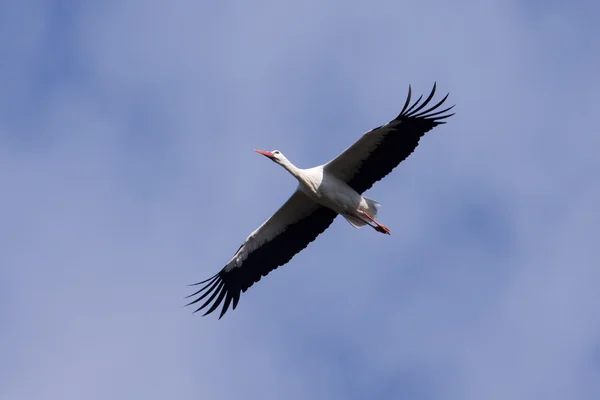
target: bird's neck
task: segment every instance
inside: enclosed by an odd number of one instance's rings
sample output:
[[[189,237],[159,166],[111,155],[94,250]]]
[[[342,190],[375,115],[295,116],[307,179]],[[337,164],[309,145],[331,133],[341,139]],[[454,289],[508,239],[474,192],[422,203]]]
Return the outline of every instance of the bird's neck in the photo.
[[[298,179],[302,178],[301,177],[301,169],[298,168],[292,163],[288,160],[284,160],[280,165],[284,168],[291,174]]]

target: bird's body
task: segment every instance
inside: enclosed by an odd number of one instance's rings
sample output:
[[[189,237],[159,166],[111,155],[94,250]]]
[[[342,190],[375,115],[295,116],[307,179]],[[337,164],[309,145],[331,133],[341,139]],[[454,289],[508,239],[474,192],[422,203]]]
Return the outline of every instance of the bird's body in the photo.
[[[443,114],[453,107],[439,111],[435,110],[446,100],[447,95],[438,103],[425,111],[421,111],[433,97],[436,85],[424,103],[419,105],[420,98],[409,108],[411,94],[410,90],[402,112],[391,122],[366,133],[355,143],[328,163],[309,169],[299,169],[277,150],[270,152],[255,150],[283,167],[298,180],[298,187],[291,197],[275,214],[249,235],[232,258],[219,273],[205,281],[197,283],[206,285],[190,296],[201,295],[189,304],[196,303],[208,297],[198,311],[213,303],[205,314],[211,313],[224,301],[220,317],[224,315],[232,301],[234,310],[239,300],[240,294],[274,269],[288,262],[293,256],[304,248],[329,226],[337,215],[341,215],[355,228],[369,225],[379,232],[390,235],[389,229],[375,220],[380,204],[361,194],[390,172],[414,150],[425,133],[453,114]]]
[[[375,219],[379,203],[363,196],[357,192],[345,182],[326,169],[322,166],[301,170],[301,176],[297,190],[301,191],[315,202],[330,209],[343,216],[354,226],[360,228],[368,223],[359,217],[361,211],[367,213]]]

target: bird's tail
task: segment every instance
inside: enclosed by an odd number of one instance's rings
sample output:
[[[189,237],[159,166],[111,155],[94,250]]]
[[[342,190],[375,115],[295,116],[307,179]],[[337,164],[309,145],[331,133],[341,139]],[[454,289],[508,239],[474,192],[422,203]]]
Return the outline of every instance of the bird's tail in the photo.
[[[372,199],[362,196],[365,201],[366,205],[363,202],[359,208],[369,214],[374,219],[377,215],[378,210],[381,206],[380,203]],[[359,217],[347,214],[342,214],[344,217],[354,228],[358,229],[370,223],[365,217],[359,218]]]
[[[366,202],[368,207],[364,211],[374,218],[376,218],[378,211],[378,210],[381,206],[381,204],[374,200],[363,196],[363,198]]]
[[[346,214],[342,214],[349,224],[353,226],[354,228],[359,229],[364,226],[368,223],[364,221],[357,217],[350,215]]]

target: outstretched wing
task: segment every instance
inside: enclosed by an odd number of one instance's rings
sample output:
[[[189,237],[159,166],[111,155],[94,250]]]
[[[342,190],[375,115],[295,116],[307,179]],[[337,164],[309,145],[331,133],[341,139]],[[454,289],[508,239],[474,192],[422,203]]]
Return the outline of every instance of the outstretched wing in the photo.
[[[273,270],[287,263],[330,225],[338,214],[333,211],[314,202],[300,190],[297,190],[276,213],[251,234],[240,247],[231,260],[220,272],[205,281],[194,284],[199,285],[205,284],[202,288],[188,297],[200,296],[187,305],[198,303],[208,297],[196,312],[212,304],[204,315],[210,314],[224,301],[219,319],[224,315],[233,300],[233,310],[237,305],[241,294]]]
[[[448,95],[436,104],[426,109],[436,92],[436,83],[426,101],[419,105],[422,96],[413,104],[409,108],[411,97],[411,90],[410,86],[405,104],[400,114],[393,120],[387,124],[374,129],[366,133],[356,142],[342,153],[323,166],[327,172],[331,173],[348,184],[359,193],[366,191],[375,183],[387,175],[413,152],[418,145],[421,137],[437,125],[444,124],[445,119],[455,114],[446,114],[453,106],[442,110],[438,110],[447,99]]]

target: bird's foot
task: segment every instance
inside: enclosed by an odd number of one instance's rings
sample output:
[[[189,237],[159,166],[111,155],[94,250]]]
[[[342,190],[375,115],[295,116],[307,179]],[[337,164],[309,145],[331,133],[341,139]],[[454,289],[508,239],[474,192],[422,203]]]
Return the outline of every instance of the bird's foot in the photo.
[[[376,231],[389,235],[391,235],[391,233],[389,229],[384,225],[377,223],[377,225],[375,228]]]
[[[368,224],[371,226],[377,231],[388,235],[392,235],[389,229],[384,225],[375,220],[374,218],[364,211],[360,210],[359,210],[363,215],[367,217],[370,221],[377,225],[375,226]]]

